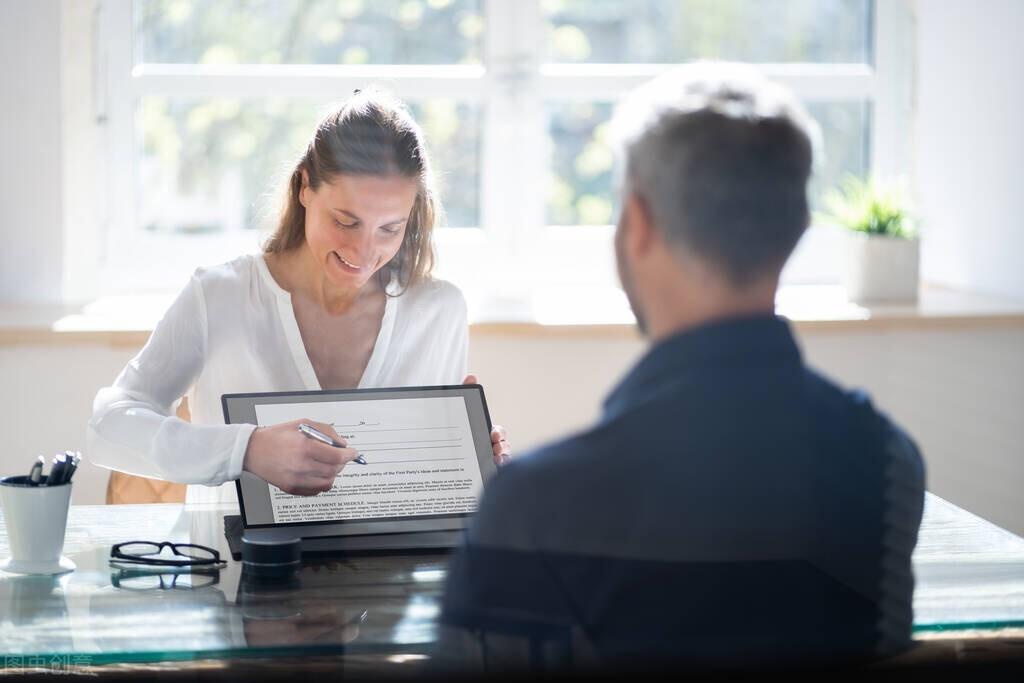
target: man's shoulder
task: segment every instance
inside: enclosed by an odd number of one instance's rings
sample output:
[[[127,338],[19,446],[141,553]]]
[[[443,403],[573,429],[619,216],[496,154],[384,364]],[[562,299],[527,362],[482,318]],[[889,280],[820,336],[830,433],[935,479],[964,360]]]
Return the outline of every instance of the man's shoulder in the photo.
[[[804,383],[807,411],[815,417],[818,425],[827,429],[843,428],[874,433],[879,426],[889,422],[884,414],[877,409],[870,395],[865,389],[858,387],[842,387],[836,382],[812,368],[805,366]]]
[[[574,462],[578,460],[583,451],[584,435],[574,435],[515,456],[507,464],[502,466],[489,487],[505,495],[520,499],[528,498],[532,501],[539,502],[543,501],[547,491],[558,486],[558,480],[562,472],[572,469]]]
[[[565,510],[568,491],[594,491],[588,482],[607,480],[604,472],[614,454],[611,448],[602,448],[602,427],[597,427],[562,439],[516,456],[499,470],[496,476],[488,483],[481,505],[479,531],[484,534],[475,541],[487,543],[494,542],[503,545],[530,545],[536,540],[532,530],[536,524],[552,524],[554,519],[553,515],[561,515]]]
[[[887,476],[913,483],[923,490],[925,470],[920,450],[912,437],[885,412],[878,408],[867,391],[861,388],[844,388],[809,367],[806,372],[807,406],[819,442],[832,446],[840,453],[844,449],[858,454],[854,462],[861,464],[872,461],[885,468]]]
[[[521,478],[525,484],[538,477],[554,478],[565,472],[579,472],[582,467],[591,466],[600,461],[604,450],[611,454],[611,449],[606,449],[607,437],[612,428],[607,424],[601,424],[538,447],[514,458],[504,469],[515,473],[517,484]]]

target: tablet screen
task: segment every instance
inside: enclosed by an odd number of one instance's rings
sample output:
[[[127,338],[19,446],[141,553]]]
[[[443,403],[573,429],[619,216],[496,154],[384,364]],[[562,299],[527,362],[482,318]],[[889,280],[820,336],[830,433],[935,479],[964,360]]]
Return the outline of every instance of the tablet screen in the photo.
[[[249,421],[263,427],[299,419],[330,425],[367,463],[349,462],[336,478],[332,489],[314,496],[295,496],[246,472],[239,484],[240,500],[247,526],[443,519],[464,517],[474,512],[492,463],[489,420],[480,386],[450,387],[228,395],[224,397],[225,414],[229,422]],[[247,413],[251,420],[237,419]]]

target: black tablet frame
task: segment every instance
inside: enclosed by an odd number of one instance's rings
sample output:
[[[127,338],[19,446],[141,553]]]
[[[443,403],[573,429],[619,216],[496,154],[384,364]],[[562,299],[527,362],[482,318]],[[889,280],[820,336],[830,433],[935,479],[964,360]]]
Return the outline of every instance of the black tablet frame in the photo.
[[[417,533],[459,530],[465,528],[474,513],[458,513],[443,515],[421,515],[408,517],[364,518],[349,520],[330,520],[260,524],[249,524],[246,514],[241,478],[235,481],[242,522],[247,529],[291,529],[303,537],[319,537]],[[403,395],[399,398],[410,398],[410,392],[451,392],[471,390],[478,393],[488,436],[491,432],[492,424],[483,388],[480,384],[461,384],[457,385],[444,385],[333,390],[310,390],[302,391],[235,393],[221,395],[225,424],[240,424],[231,420],[230,402],[245,401],[245,408],[238,407],[234,412],[253,409],[260,404],[280,403],[281,398],[306,399],[310,402],[324,402],[342,400],[366,400],[364,396],[394,393]],[[496,471],[492,449],[483,454],[480,448],[475,448],[484,484]],[[242,476],[255,476],[244,471]],[[307,402],[299,399],[287,402]]]

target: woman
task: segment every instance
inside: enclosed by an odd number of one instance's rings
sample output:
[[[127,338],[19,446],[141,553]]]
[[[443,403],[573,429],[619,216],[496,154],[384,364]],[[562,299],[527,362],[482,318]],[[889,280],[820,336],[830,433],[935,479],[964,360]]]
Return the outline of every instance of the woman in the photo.
[[[223,425],[220,398],[223,393],[451,384],[464,380],[468,340],[465,301],[456,286],[430,278],[433,261],[432,231],[440,212],[421,131],[399,101],[380,92],[359,92],[321,122],[291,175],[279,225],[259,255],[247,255],[220,266],[198,269],[155,329],[146,346],[123,370],[112,386],[99,390],[89,425],[90,460],[115,470],[209,487],[232,482],[245,469],[290,493],[309,496],[329,489],[345,464],[356,456],[354,449],[337,449],[304,437],[292,422],[258,429],[252,425]],[[217,489],[189,486],[187,501],[235,500],[233,484]],[[511,453],[503,430],[497,426],[491,434],[497,464]],[[176,404],[187,394],[192,424],[173,417]],[[338,440],[330,425],[316,425]]]

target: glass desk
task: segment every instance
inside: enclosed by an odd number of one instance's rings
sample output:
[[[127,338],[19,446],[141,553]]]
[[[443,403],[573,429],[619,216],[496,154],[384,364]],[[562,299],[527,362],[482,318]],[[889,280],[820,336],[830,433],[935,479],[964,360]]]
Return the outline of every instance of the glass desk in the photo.
[[[56,577],[32,577],[0,573],[0,662],[4,667],[61,666],[67,667],[182,660],[355,655],[370,654],[398,661],[425,659],[438,636],[437,620],[446,566],[445,554],[425,554],[309,559],[293,583],[255,584],[241,574],[241,563],[233,561],[214,574],[138,575],[108,566],[109,546],[123,540],[177,540],[218,547],[225,558],[231,558],[223,532],[223,515],[237,513],[233,508],[172,505],[72,506],[64,551],[77,565],[77,571]],[[922,637],[938,631],[1024,627],[1024,540],[929,493],[916,554],[915,633]],[[7,555],[6,534],[0,534],[0,558]]]

